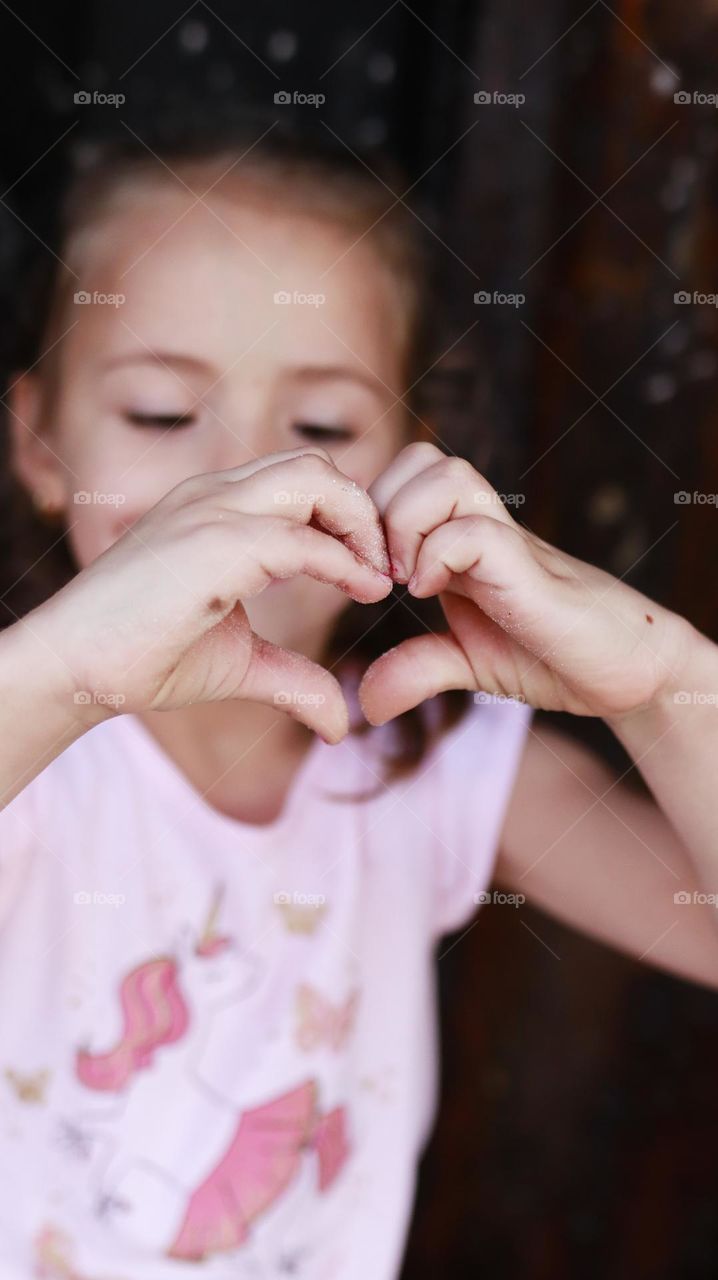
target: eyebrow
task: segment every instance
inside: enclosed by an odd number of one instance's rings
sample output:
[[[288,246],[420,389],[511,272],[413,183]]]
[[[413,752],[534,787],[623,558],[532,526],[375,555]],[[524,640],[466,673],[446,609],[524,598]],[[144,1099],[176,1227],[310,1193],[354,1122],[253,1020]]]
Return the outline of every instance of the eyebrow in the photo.
[[[318,381],[349,380],[360,383],[379,396],[385,397],[391,394],[390,390],[379,378],[367,371],[348,365],[320,365],[314,366],[309,365],[292,367],[289,374],[302,381]]]
[[[369,372],[349,365],[305,365],[287,367],[284,375],[305,382],[334,381],[342,380],[357,382],[382,398],[391,395],[390,389],[380,379]],[[155,367],[164,367],[217,376],[217,369],[210,363],[191,355],[182,353],[144,350],[116,356],[100,363],[103,370],[109,370],[128,365],[147,365]]]
[[[164,366],[187,369],[206,374],[214,372],[213,366],[207,362],[192,356],[179,353],[147,350],[126,353],[101,362],[101,368],[108,370],[127,365],[141,365]]]

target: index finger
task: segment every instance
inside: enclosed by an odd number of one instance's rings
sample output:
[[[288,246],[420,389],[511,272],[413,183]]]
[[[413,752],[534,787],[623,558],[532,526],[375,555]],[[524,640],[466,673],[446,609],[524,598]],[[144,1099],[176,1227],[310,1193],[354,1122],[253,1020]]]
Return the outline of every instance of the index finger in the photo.
[[[446,454],[429,442],[422,441],[407,445],[369,488],[382,516],[395,581],[408,581],[414,569],[424,538],[445,523],[459,517],[473,515],[489,516],[501,523],[516,525],[499,496],[490,484],[466,459]]]
[[[335,537],[385,575],[390,573],[390,566],[383,526],[375,503],[366,490],[340,470],[324,450],[307,448],[290,453],[269,455],[243,467],[219,473],[223,478],[235,484],[236,508],[248,514],[277,515],[305,524],[314,524]]]

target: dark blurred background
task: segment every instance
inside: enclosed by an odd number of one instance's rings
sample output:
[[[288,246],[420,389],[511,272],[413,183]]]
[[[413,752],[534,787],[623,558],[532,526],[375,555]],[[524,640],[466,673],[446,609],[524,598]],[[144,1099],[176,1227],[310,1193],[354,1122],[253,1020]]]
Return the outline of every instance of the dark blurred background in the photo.
[[[65,134],[81,135],[92,111],[105,128],[141,131],[150,114],[188,99],[233,99],[270,109],[280,90],[325,94],[322,108],[296,108],[306,129],[329,129],[349,147],[389,149],[404,163],[418,197],[441,205],[448,229],[439,249],[473,307],[471,324],[489,371],[500,441],[488,474],[497,486],[526,498],[517,515],[541,536],[629,581],[718,640],[716,505],[674,497],[718,492],[716,305],[704,299],[718,292],[717,167],[718,9],[711,3],[559,0],[445,0],[435,3],[282,4],[126,2],[122,8],[105,2],[1,7],[0,329],[7,324],[14,265],[23,236],[43,237],[43,199],[51,190]],[[444,1033],[443,1103],[436,1131],[425,1157],[403,1280],[470,1275],[494,1280],[707,1279],[717,1276],[718,996],[620,957],[533,911],[493,905],[438,950]],[[625,758],[603,725],[554,717],[623,769]],[[125,93],[123,107],[77,105],[75,93]],[[493,301],[494,290],[523,297],[517,306]],[[493,299],[473,306],[476,291]]]

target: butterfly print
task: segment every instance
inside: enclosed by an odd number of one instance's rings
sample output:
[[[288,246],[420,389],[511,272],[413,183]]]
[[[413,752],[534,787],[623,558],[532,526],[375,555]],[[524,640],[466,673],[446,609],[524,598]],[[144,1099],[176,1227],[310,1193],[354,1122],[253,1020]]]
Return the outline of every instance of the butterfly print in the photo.
[[[311,985],[306,983],[299,986],[296,993],[296,1005],[297,1025],[295,1039],[301,1049],[308,1052],[325,1045],[336,1051],[342,1048],[353,1028],[359,996],[359,990],[353,990],[342,1005],[335,1006]]]
[[[45,1103],[45,1092],[50,1076],[49,1070],[43,1069],[33,1074],[20,1072],[8,1067],[4,1073],[7,1080],[19,1101],[30,1104]]]

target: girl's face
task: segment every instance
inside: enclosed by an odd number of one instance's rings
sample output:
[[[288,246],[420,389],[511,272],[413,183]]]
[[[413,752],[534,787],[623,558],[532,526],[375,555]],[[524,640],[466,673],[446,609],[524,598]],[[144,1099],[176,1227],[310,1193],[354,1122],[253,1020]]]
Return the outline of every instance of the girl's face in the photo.
[[[64,505],[71,549],[81,569],[103,552],[174,485],[192,475],[239,466],[267,454],[316,443],[330,452],[338,467],[365,489],[409,439],[406,411],[396,399],[403,392],[402,321],[397,285],[366,238],[294,211],[212,197],[198,204],[188,195],[160,188],[138,193],[136,200],[95,229],[83,250],[77,289],[96,301],[71,302],[61,322],[62,341],[46,360],[57,361],[53,376],[40,364],[14,386],[14,465],[25,486]],[[248,603],[252,625],[268,639],[299,649],[312,647],[349,601],[335,588],[306,578],[281,581]]]

